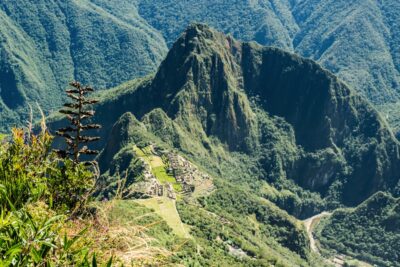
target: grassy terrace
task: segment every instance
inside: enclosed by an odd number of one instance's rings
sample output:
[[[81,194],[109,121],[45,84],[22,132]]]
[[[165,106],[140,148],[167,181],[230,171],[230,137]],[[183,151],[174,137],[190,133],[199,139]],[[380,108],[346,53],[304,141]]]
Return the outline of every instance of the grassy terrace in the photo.
[[[190,236],[187,230],[182,222],[179,214],[176,209],[175,200],[170,199],[166,197],[152,197],[154,198],[135,200],[135,202],[145,206],[147,208],[154,210],[156,214],[157,214],[165,220],[167,224],[173,231],[178,237],[185,238],[189,238]],[[148,163],[150,167],[153,174],[161,184],[171,183],[176,193],[182,192],[182,187],[176,180],[174,176],[167,173],[166,166],[161,157],[154,155],[150,147],[140,148],[134,145],[134,150],[137,156],[141,158]],[[177,198],[180,199],[180,195],[177,193]]]
[[[182,186],[176,181],[175,177],[167,173],[167,172],[164,166],[161,166],[153,168],[152,167],[152,171],[160,183],[164,184],[168,183],[167,182],[172,184],[175,191],[179,193],[180,192],[182,191]]]
[[[191,238],[186,227],[182,222],[179,214],[177,210],[175,205],[175,201],[166,197],[153,197],[155,198],[143,199],[135,200],[135,202],[145,206],[147,208],[154,210],[155,213],[165,220],[167,224],[173,231],[178,237],[185,238]]]
[[[167,173],[166,166],[161,157],[157,156],[153,154],[151,148],[149,147],[142,148],[142,149],[135,146],[134,149],[136,155],[142,158],[148,163],[151,168],[151,171],[153,174],[161,184],[171,183],[176,193],[178,193],[182,192],[182,185],[177,182],[175,177],[172,175]]]

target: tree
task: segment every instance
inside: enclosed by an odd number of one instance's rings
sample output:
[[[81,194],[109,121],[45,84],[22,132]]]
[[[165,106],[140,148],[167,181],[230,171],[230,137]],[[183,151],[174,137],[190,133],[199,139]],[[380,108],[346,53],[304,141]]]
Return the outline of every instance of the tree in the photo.
[[[57,150],[56,152],[62,157],[72,157],[75,164],[79,164],[81,155],[96,155],[100,152],[96,150],[91,150],[84,144],[99,140],[101,137],[93,136],[83,135],[84,131],[101,128],[100,124],[83,123],[94,116],[95,111],[88,108],[88,105],[92,105],[98,102],[97,100],[89,99],[86,95],[94,91],[90,86],[83,86],[78,82],[75,81],[70,83],[70,86],[74,88],[66,90],[67,96],[72,99],[72,103],[65,103],[64,105],[67,109],[60,110],[59,112],[65,114],[67,119],[70,123],[70,125],[64,128],[59,129],[56,134],[64,138],[67,145],[67,150]],[[91,162],[85,162],[85,164],[91,164]]]

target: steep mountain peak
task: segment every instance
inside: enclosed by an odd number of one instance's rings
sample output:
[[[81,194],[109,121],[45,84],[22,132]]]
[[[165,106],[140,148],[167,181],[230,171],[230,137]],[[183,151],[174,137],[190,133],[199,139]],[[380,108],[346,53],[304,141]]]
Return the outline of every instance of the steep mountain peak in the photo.
[[[198,40],[202,38],[207,39],[214,39],[218,35],[222,37],[222,39],[226,37],[222,34],[214,30],[209,26],[207,24],[199,23],[191,23],[182,34],[180,37],[182,40],[182,38],[188,41],[190,41],[196,39]]]
[[[254,122],[254,116],[250,108],[250,104],[243,91],[243,85],[238,78],[242,76],[240,64],[241,48],[241,43],[214,30],[203,24],[191,24],[173,46],[167,57],[161,65],[152,84],[153,99],[159,99],[159,104],[166,112],[172,118],[187,122],[186,128],[190,129],[193,119],[200,123],[206,134],[220,137],[232,149],[249,149],[253,145],[243,140],[250,140],[251,134],[250,130]]]
[[[379,190],[400,192],[400,147],[388,126],[376,111],[367,101],[314,61],[274,48],[260,46],[254,43],[241,43],[202,24],[193,24],[186,30],[172,47],[153,78],[132,83],[127,90],[121,90],[121,94],[99,105],[97,114],[110,125],[105,125],[104,136],[111,134],[110,126],[125,112],[130,112],[143,122],[147,130],[168,144],[190,154],[210,157],[222,150],[227,153],[238,152],[251,157],[254,162],[258,177],[272,181],[289,178],[295,181],[304,188],[321,193],[322,197],[331,197],[337,202],[352,205],[359,203]]]
[[[209,50],[215,48],[222,50],[226,49],[231,52],[234,52],[240,49],[242,43],[236,40],[232,36],[224,34],[214,29],[206,24],[198,23],[191,23],[179,38],[173,47],[179,46],[186,45],[188,49],[199,54],[203,54],[199,52],[204,52]]]
[[[394,186],[399,177],[397,163],[399,159],[399,147],[389,128],[372,106],[362,97],[348,87],[335,76],[315,62],[277,48],[263,47],[255,43],[241,43],[202,24],[194,24],[189,27],[173,46],[167,58],[161,66],[157,77],[177,80],[182,75],[181,84],[175,95],[171,94],[166,110],[168,115],[173,117],[177,114],[191,114],[185,122],[197,117],[207,136],[216,136],[235,150],[249,151],[271,140],[261,141],[266,136],[278,135],[270,130],[263,132],[264,123],[256,113],[261,109],[268,116],[283,118],[294,131],[294,140],[291,145],[304,152],[299,160],[295,160],[293,167],[285,168],[286,176],[296,180],[303,186],[310,189],[325,192],[334,181],[339,179],[344,181],[343,198],[350,203],[357,203],[374,192],[377,188]],[[355,143],[367,145],[370,150],[377,150],[376,141],[390,152],[383,158],[368,159],[367,152],[360,153]],[[173,65],[179,62],[176,66],[182,66],[184,72],[176,72]],[[164,88],[161,81],[156,80],[157,88]],[[290,133],[285,129],[277,131]],[[285,151],[281,157],[288,157]],[[273,145],[279,147],[278,141]],[[365,167],[358,168],[359,163]],[[192,129],[189,123],[187,128]]]

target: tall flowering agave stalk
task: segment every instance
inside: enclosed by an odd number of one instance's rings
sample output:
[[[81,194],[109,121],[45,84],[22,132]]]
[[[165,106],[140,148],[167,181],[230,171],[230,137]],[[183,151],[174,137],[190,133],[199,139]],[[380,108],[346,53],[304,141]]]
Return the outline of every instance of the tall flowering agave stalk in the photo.
[[[96,155],[100,152],[96,150],[90,150],[87,145],[88,143],[96,141],[101,137],[84,135],[85,130],[100,129],[101,125],[97,124],[85,123],[94,116],[95,111],[90,109],[88,106],[97,103],[98,101],[87,97],[88,94],[94,91],[90,86],[83,86],[78,82],[70,82],[71,89],[66,90],[67,96],[73,101],[64,104],[65,109],[60,110],[59,112],[64,114],[70,123],[69,127],[62,128],[57,131],[56,134],[64,138],[67,145],[67,150],[59,150],[55,151],[62,157],[71,157],[75,164],[80,163],[80,155]],[[93,162],[85,162],[86,165],[92,165]]]

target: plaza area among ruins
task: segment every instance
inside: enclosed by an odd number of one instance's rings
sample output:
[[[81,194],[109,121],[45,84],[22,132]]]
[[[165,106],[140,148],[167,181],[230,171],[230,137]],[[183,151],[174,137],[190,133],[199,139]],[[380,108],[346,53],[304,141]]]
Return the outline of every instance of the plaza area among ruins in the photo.
[[[214,189],[212,178],[207,174],[199,170],[199,168],[180,155],[170,151],[162,151],[153,145],[151,145],[143,148],[134,147],[135,154],[142,161],[144,168],[143,174],[144,180],[141,184],[140,188],[141,192],[148,196],[152,197],[156,196],[160,197],[164,196],[174,200],[192,196],[195,197],[207,194]]]

